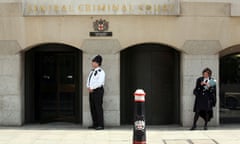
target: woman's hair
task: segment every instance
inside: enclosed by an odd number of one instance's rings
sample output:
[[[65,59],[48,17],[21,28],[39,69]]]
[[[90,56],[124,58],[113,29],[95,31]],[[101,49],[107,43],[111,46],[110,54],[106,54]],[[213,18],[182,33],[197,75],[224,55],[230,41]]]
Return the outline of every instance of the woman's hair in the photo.
[[[203,75],[206,71],[209,75],[210,78],[212,74],[212,70],[210,68],[205,68],[202,72]]]

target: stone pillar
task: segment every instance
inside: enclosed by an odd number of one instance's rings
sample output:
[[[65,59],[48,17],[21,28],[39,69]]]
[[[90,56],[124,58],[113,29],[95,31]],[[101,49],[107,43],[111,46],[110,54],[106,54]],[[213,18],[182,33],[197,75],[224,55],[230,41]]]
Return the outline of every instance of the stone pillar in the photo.
[[[181,109],[181,121],[183,126],[191,126],[193,122],[194,112],[193,114],[193,109],[195,97],[193,94],[193,90],[195,86],[196,80],[196,79],[202,75],[202,70],[207,67],[209,67],[213,72],[213,78],[214,78],[219,82],[219,60],[218,51],[220,51],[221,47],[220,43],[217,41],[186,41],[183,47],[183,51],[184,51],[181,56],[181,65],[182,69],[181,76],[181,103],[180,101]],[[209,125],[219,125],[219,93],[218,95],[219,84],[218,82],[217,85],[217,104],[215,108],[214,109],[214,117],[211,121]],[[199,124],[203,126],[203,121],[200,117],[199,120]]]
[[[20,56],[20,51],[21,49],[17,41],[11,40],[2,40],[4,41],[0,41],[0,51],[1,49],[0,58],[0,125],[22,125],[23,121],[23,89],[24,89],[23,85],[23,81],[22,68],[23,68],[21,54]]]
[[[84,41],[82,46],[81,48],[83,51],[83,126],[87,126],[92,124],[92,120],[90,114],[89,100],[89,96],[86,87],[86,80],[91,68],[91,61],[93,57],[94,56],[98,54],[102,55],[103,59],[102,67],[104,70],[106,74],[105,86],[104,87],[105,91],[103,100],[104,118],[105,126],[119,126],[120,124],[120,54],[119,52],[121,47],[118,41],[119,40],[111,39],[89,39]]]

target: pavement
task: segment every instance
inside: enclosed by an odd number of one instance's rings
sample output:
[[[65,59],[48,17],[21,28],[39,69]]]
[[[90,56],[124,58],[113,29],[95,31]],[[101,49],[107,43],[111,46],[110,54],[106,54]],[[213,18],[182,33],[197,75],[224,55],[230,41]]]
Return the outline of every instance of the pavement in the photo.
[[[0,127],[0,144],[132,144],[132,139],[133,133],[132,126],[106,127],[105,130],[98,131],[94,130],[90,130],[81,126],[81,125],[65,123],[54,123],[50,124],[42,124],[26,125],[19,127]],[[240,144],[240,124],[238,125],[222,125],[218,127],[209,127],[209,130],[205,131],[200,127],[194,131],[189,131],[187,127],[181,127],[173,125],[167,126],[147,126],[147,144]]]

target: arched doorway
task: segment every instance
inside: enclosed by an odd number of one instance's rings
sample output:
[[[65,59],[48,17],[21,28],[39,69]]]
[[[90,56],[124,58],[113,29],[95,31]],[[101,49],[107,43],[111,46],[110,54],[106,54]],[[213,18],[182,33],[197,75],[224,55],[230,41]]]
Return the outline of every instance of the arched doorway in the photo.
[[[133,116],[133,93],[137,88],[141,88],[145,90],[147,94],[146,99],[146,123],[150,125],[173,124],[179,124],[179,90],[180,82],[179,78],[180,70],[179,66],[180,64],[179,52],[171,47],[164,45],[149,43],[151,44],[142,44],[133,46],[121,51],[121,67],[120,65],[121,73],[121,111],[121,124],[132,124]]]
[[[223,123],[240,123],[240,51],[239,46],[232,49],[226,50],[222,52],[222,55],[220,59],[220,122]],[[229,51],[235,51],[234,53],[228,53],[228,50]],[[226,55],[223,54],[227,53]],[[239,52],[237,52],[238,49]]]
[[[82,119],[81,109],[82,107],[82,99],[81,95],[82,87],[81,83],[82,81],[82,54],[81,50],[65,44],[49,43],[51,44],[43,44],[36,46],[29,50],[25,52],[25,123],[42,123],[59,121],[68,122],[72,122],[81,123]]]

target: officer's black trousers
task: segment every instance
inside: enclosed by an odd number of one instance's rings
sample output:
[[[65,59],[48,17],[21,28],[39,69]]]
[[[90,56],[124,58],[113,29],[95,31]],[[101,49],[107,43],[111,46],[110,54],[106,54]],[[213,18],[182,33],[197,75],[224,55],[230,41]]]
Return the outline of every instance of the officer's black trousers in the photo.
[[[104,127],[103,110],[102,103],[103,105],[103,99],[104,89],[102,88],[97,88],[99,89],[95,89],[92,93],[91,92],[89,97],[90,105],[91,114],[93,122],[93,126],[97,127],[99,126]]]

